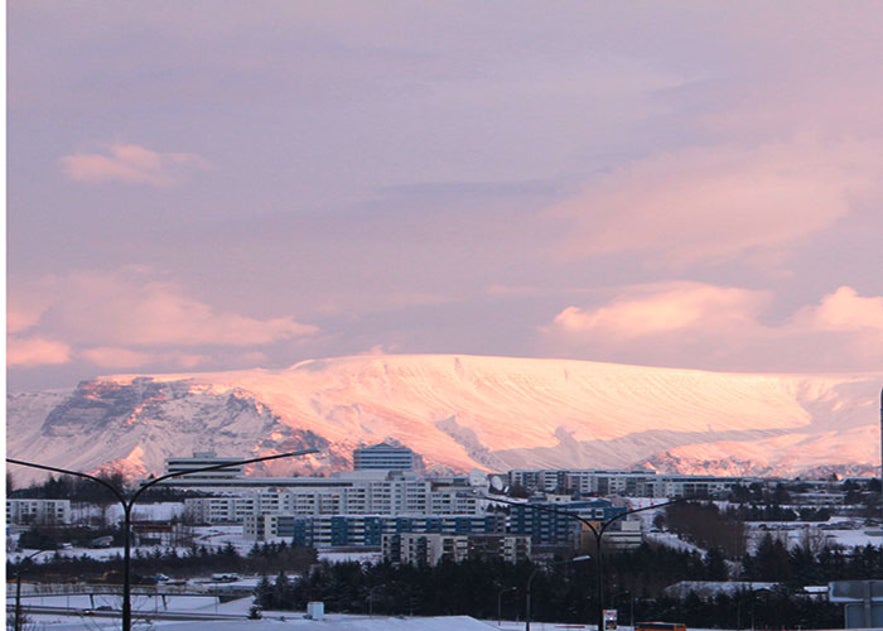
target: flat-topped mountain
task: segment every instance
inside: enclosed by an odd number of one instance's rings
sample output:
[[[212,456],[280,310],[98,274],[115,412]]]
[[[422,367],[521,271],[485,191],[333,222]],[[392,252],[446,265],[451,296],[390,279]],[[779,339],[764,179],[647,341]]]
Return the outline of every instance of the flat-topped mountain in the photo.
[[[281,371],[260,369],[211,373],[105,376],[81,383],[71,392],[9,393],[7,413],[7,456],[86,471],[112,466],[134,476],[162,472],[165,458],[200,451],[243,457],[309,447],[320,448],[322,454],[270,465],[273,474],[326,472],[350,467],[353,448],[386,440],[397,441],[420,453],[429,469],[503,471],[514,468],[604,468],[652,465],[656,470],[731,475],[776,475],[867,474],[878,469],[880,458],[879,395],[883,374],[833,375],[778,375],[721,373],[564,360],[441,355],[368,355],[304,361]],[[16,481],[37,477],[16,466]]]

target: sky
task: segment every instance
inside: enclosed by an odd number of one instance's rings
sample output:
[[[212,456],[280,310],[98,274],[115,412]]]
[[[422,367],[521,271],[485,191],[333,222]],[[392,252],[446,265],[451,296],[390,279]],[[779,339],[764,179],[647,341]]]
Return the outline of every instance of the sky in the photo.
[[[7,386],[12,390],[65,388],[98,375],[286,367],[308,358],[363,354],[442,353],[574,359],[737,372],[858,373],[883,369],[883,3],[868,1],[629,1],[227,1],[9,0],[7,7]]]

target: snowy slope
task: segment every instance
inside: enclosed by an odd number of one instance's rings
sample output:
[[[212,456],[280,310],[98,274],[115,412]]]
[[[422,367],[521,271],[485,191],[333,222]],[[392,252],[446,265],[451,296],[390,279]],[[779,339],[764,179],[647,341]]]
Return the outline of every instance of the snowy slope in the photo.
[[[284,449],[318,447],[323,453],[296,463],[302,472],[346,468],[353,448],[392,438],[423,454],[427,466],[452,470],[557,467],[618,467],[649,463],[661,470],[750,473],[794,475],[817,467],[837,466],[852,471],[869,470],[879,462],[878,397],[883,375],[763,375],[718,373],[559,360],[433,355],[420,356],[376,355],[304,361],[287,369],[168,375],[117,375],[84,382],[67,397],[29,393],[8,395],[8,455],[80,469],[93,469],[109,462],[133,474],[161,471],[164,458],[204,449],[242,457]],[[288,473],[294,463],[274,463],[274,473]]]

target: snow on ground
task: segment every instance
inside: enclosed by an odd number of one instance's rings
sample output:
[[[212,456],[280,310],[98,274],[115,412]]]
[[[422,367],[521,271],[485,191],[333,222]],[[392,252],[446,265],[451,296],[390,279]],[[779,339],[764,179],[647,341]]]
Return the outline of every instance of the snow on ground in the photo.
[[[252,539],[247,539],[243,537],[243,529],[242,525],[214,525],[210,527],[197,528],[195,540],[196,545],[200,546],[204,545],[210,548],[224,548],[229,544],[233,546],[241,556],[246,556],[256,542]]]
[[[469,631],[487,631],[492,627],[510,631],[524,628],[524,622],[504,621],[498,626],[498,621],[480,621],[467,616],[427,617],[391,617],[326,613],[322,621],[306,619],[305,612],[279,611],[267,611],[261,620],[164,621],[155,619],[148,623],[137,617],[133,625],[134,630],[160,629],[166,631],[238,631],[245,628],[250,631],[283,630],[288,628],[309,629],[325,629],[345,631]],[[59,615],[29,615],[28,619],[47,631],[66,631],[83,630],[100,631],[120,628],[119,619],[84,615],[63,616]],[[212,597],[175,597],[167,599],[168,611],[237,615],[246,616],[252,604],[250,597],[220,604]],[[28,600],[33,605],[68,607],[85,610],[104,605],[119,609],[119,598],[109,597],[92,601],[86,596],[49,596]],[[563,628],[561,624],[533,622],[530,626],[538,631]],[[150,611],[152,606],[144,598],[134,604],[137,609]]]
[[[169,521],[174,517],[181,517],[184,512],[184,504],[180,502],[157,502],[155,503],[137,503],[132,510],[132,517],[133,521],[143,520],[148,521]],[[116,502],[110,503],[105,507],[84,503],[76,502],[71,505],[72,520],[76,521],[92,517],[103,517],[110,522],[118,522],[123,520],[123,510],[121,505]]]
[[[704,554],[705,550],[679,538],[676,534],[667,532],[648,532],[645,536],[646,540],[651,543],[657,543],[676,550]]]

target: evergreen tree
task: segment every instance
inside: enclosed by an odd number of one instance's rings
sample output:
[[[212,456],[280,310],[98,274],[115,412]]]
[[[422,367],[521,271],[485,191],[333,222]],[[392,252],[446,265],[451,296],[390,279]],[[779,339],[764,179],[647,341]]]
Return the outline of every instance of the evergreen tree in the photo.
[[[270,600],[271,604],[269,608],[283,610],[291,608],[292,600],[293,602],[292,586],[284,570],[279,572],[274,582],[271,592],[271,596]]]
[[[255,604],[264,609],[270,609],[274,608],[273,593],[273,587],[269,579],[266,575],[263,575],[259,581],[255,589]]]

